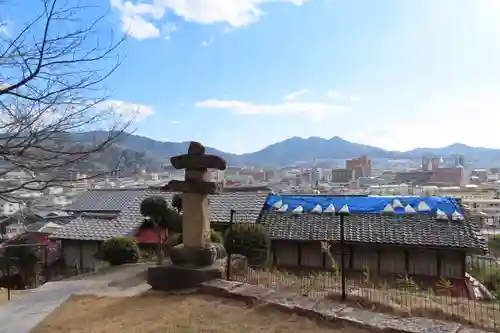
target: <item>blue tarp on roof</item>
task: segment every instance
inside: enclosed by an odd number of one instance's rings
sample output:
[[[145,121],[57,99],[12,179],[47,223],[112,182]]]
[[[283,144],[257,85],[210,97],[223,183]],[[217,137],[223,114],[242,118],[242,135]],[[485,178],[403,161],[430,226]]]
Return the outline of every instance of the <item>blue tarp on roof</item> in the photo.
[[[383,196],[371,197],[349,196],[306,195],[286,195],[270,194],[266,201],[265,206],[266,209],[276,209],[283,212],[299,212],[326,213],[334,211],[338,212],[343,209],[353,214],[360,213],[378,213],[391,212],[397,214],[403,214],[414,213],[434,215],[445,214],[450,217],[454,214],[460,219],[463,213],[456,199],[449,197],[440,197],[436,196],[428,197],[406,196]]]

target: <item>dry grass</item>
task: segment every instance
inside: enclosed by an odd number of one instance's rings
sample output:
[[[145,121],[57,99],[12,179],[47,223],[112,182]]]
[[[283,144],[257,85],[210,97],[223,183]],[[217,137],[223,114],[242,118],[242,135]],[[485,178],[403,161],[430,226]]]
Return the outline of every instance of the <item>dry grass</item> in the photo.
[[[386,284],[370,285],[369,281],[365,281],[366,287],[352,281],[347,281],[348,302],[375,311],[397,314],[403,316],[422,316],[437,319],[448,320],[483,328],[500,330],[500,304],[491,302],[484,302],[462,298],[443,295],[438,295],[431,290],[420,290],[411,284],[398,288],[391,288]],[[260,285],[281,291],[318,298],[338,299],[341,292],[341,283],[340,278],[330,273],[316,274],[300,277],[296,275],[284,272],[265,270],[255,270],[250,268],[246,271],[231,275],[232,279],[256,285]]]
[[[7,301],[8,303],[8,294],[7,289],[0,288],[0,306],[4,305]],[[21,293],[19,292],[21,291],[11,290],[11,299],[12,299],[18,295]]]
[[[84,332],[88,333],[143,332],[162,332],[189,333],[193,332],[218,333],[254,333],[258,332],[275,333],[281,332],[320,333],[324,332],[337,333],[367,333],[367,331],[353,328],[333,328],[300,316],[284,313],[268,307],[262,308],[252,308],[237,300],[227,299],[206,295],[169,295],[153,292],[149,292],[140,296],[125,298],[74,296],[64,304],[35,329],[31,333],[63,332],[68,333]]]

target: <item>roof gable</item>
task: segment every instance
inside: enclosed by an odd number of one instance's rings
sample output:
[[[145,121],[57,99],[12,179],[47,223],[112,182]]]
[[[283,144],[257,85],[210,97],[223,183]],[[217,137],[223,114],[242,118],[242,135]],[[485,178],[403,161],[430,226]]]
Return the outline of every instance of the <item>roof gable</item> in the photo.
[[[119,212],[126,208],[136,197],[145,193],[147,189],[94,189],[84,192],[78,196],[74,202],[64,208],[64,211],[77,212]]]
[[[102,241],[115,236],[122,236],[127,235],[130,229],[128,225],[124,225],[120,223],[117,223],[113,220],[104,218],[80,216],[76,218],[66,225],[59,229],[49,236],[50,239],[86,240],[97,240]]]
[[[69,223],[65,227],[51,235],[51,238],[60,239],[99,240],[104,240],[114,236],[132,235],[140,226],[143,223],[144,219],[140,212],[140,203],[146,198],[150,196],[161,196],[170,204],[174,193],[168,192],[161,192],[158,190],[150,189],[133,196],[127,203],[128,205],[120,211],[116,218],[112,219],[93,218],[87,215],[77,218]],[[231,210],[244,211],[246,220],[250,222],[255,222],[259,215],[267,197],[267,192],[222,192],[221,194],[215,195],[209,195],[209,217],[211,222],[220,223],[226,223],[230,221]]]
[[[353,214],[345,217],[344,228],[344,235],[347,242],[370,244],[387,244],[425,247],[426,246],[470,249],[474,251],[483,251],[485,245],[484,240],[480,235],[478,228],[472,223],[468,221],[439,220],[432,216],[419,214],[403,215],[361,214]],[[329,241],[338,242],[340,238],[340,217],[329,214],[284,214],[274,211],[264,213],[259,222],[267,227],[271,238],[277,240],[312,241]]]

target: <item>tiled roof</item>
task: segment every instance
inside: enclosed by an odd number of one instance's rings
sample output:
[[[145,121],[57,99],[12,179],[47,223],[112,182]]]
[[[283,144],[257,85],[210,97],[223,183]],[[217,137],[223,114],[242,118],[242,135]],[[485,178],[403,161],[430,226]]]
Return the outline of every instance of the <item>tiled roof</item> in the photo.
[[[209,197],[210,204],[209,211],[211,222],[229,223],[230,219],[231,210],[233,210],[248,222],[255,222],[257,219],[260,213],[264,203],[268,195],[268,192],[222,192],[220,195],[214,195]]]
[[[132,200],[146,192],[146,189],[95,189],[84,192],[75,199],[74,202],[64,208],[65,211],[78,212],[120,212],[128,206]]]
[[[346,242],[387,244],[417,246],[427,246],[465,248],[480,250],[484,250],[484,240],[479,236],[479,232],[476,226],[467,220],[462,221],[442,220],[432,216],[419,214],[403,215],[361,214],[353,214],[345,217],[345,238]],[[263,215],[259,222],[267,226],[272,239],[296,240],[340,241],[340,216],[325,214],[321,215],[308,213],[304,214],[287,214],[271,211]]]
[[[160,192],[156,190],[147,190],[137,195],[128,202],[128,206],[122,210],[113,220],[96,218],[97,217],[81,217],[74,220],[58,231],[52,234],[50,238],[63,239],[96,240],[104,240],[114,236],[125,235],[129,235],[135,232],[137,228],[141,225],[144,219],[140,212],[140,203],[147,197],[155,195],[164,197],[169,204],[174,193]],[[245,212],[245,221],[250,222],[255,222],[267,197],[267,193],[261,192],[224,192],[218,195],[209,195],[210,206],[209,211],[211,222],[229,222],[230,218],[230,211],[233,209],[241,212]]]
[[[128,235],[130,231],[130,226],[119,222],[114,219],[106,219],[81,216],[76,218],[68,224],[48,237],[51,239],[85,240],[105,240],[113,236]]]
[[[37,222],[26,225],[26,230],[29,232],[37,232],[41,229],[46,225],[46,222]]]

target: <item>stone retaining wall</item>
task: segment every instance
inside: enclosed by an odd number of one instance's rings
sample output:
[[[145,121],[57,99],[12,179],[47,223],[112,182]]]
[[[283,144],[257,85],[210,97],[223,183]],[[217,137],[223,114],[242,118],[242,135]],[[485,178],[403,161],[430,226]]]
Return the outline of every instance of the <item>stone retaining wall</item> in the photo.
[[[278,292],[274,290],[255,285],[251,285],[235,281],[219,280],[213,280],[202,284],[201,292],[218,296],[238,298],[264,305],[273,306],[302,315],[324,319],[329,321],[342,323],[367,329],[373,332],[412,333],[486,333],[486,331],[467,327],[457,323],[418,317],[400,317],[393,315],[373,312],[355,308],[338,302],[326,300],[319,300],[307,297],[299,297],[295,295]]]

